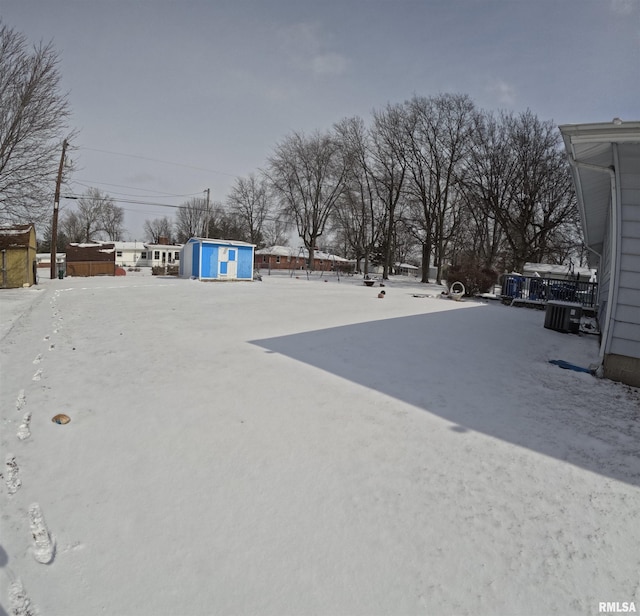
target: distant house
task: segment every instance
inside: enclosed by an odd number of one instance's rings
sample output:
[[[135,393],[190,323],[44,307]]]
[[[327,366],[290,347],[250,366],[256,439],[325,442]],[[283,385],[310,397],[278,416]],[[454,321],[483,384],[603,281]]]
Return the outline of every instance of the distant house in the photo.
[[[37,279],[36,240],[35,228],[31,224],[0,228],[0,258],[1,276],[0,283],[3,288],[15,288],[34,285]]]
[[[393,270],[394,274],[398,275],[416,277],[418,276],[420,271],[418,267],[410,264],[404,263],[394,263]]]
[[[565,280],[575,280],[595,282],[595,269],[583,267],[569,267],[565,265],[561,265],[526,262],[522,272],[523,276],[537,276]]]
[[[305,248],[294,248],[276,245],[255,251],[255,269],[280,270],[304,270],[309,268],[309,251]],[[335,271],[348,272],[354,269],[355,262],[339,256],[319,250],[315,250],[313,271]]]
[[[191,278],[196,278],[200,280],[253,280],[253,271],[254,245],[244,242],[229,240],[202,238],[191,238],[182,248],[178,256],[180,277]]]
[[[623,122],[616,120],[611,123],[560,126],[576,189],[585,243],[591,252],[591,265],[597,267],[599,287],[598,318],[601,332],[600,361],[604,377],[640,387],[640,122]]]
[[[116,266],[124,268],[131,267],[146,267],[150,265],[149,251],[146,244],[142,242],[115,241],[110,243],[114,244],[115,252],[115,262]]]
[[[180,261],[180,254],[184,244],[169,244],[168,241],[161,240],[161,243],[145,243],[147,262],[150,267],[163,266],[179,265]]]
[[[77,277],[86,277],[104,275],[115,276],[116,272],[115,257],[115,247],[113,243],[71,243],[66,248],[66,271],[67,275]]]
[[[50,277],[50,273],[51,257],[50,253],[38,253],[36,256],[37,266],[39,275],[48,278]],[[55,271],[56,273],[61,270],[64,272],[66,268],[66,253],[62,252],[58,252],[56,255],[56,266]]]

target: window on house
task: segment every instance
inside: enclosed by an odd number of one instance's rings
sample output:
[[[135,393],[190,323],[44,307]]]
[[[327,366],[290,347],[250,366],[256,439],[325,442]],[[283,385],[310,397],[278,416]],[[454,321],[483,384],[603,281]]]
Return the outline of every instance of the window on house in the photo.
[[[118,257],[122,257],[122,251],[116,251],[116,256]]]
[[[145,252],[141,252],[141,259],[147,259],[147,253]]]
[[[154,260],[159,260],[160,258],[160,251],[154,251]]]
[[[179,260],[179,252],[176,252],[174,253],[175,255],[174,259],[177,261]]]
[[[267,257],[266,255],[262,255],[262,262],[265,263],[267,262]]]
[[[276,256],[276,263],[280,263],[280,256]]]

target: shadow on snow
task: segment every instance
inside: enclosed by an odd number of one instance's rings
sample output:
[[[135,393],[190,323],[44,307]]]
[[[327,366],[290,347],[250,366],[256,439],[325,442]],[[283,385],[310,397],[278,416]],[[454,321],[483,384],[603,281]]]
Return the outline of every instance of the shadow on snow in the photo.
[[[490,309],[475,306],[471,320],[467,308],[357,324],[251,341],[269,352],[276,352],[426,410],[456,424],[450,429],[461,434],[473,430],[624,482],[640,486],[640,422],[621,411],[611,411],[610,388],[589,387],[592,377],[581,375],[588,383],[573,374],[571,392],[559,390],[568,381],[554,378],[556,385],[547,382],[553,373],[544,354],[549,346],[522,346],[508,323],[504,336],[495,337],[496,320],[503,316]],[[527,319],[521,326],[537,328],[522,338],[564,335],[546,330]]]

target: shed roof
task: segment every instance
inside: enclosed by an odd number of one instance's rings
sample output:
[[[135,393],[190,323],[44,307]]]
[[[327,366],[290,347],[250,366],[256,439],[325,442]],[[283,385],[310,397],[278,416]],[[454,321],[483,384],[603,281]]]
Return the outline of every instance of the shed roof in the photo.
[[[255,245],[247,242],[235,240],[231,240],[212,238],[192,237],[187,241],[192,242],[208,243],[220,245],[246,247],[255,247]]]
[[[612,122],[588,124],[564,125],[559,127],[562,134],[569,159],[576,190],[586,245],[596,253],[601,254],[606,230],[607,216],[611,200],[611,186],[610,175],[605,171],[613,168],[614,163],[613,144],[633,144],[640,149],[640,121],[624,122],[616,119]],[[598,171],[595,167],[601,167],[604,171]]]
[[[33,225],[29,224],[18,225],[7,227],[0,227],[0,249],[23,248],[30,246],[31,230],[33,229]]]

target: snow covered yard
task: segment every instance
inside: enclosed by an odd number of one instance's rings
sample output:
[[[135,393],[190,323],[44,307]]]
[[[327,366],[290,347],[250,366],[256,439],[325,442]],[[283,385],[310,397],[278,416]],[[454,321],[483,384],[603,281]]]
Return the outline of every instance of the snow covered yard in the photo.
[[[545,330],[543,312],[472,301],[456,302],[437,298],[440,289],[398,279],[387,285],[385,299],[353,278],[307,278],[264,276],[262,283],[212,283],[145,277],[46,280],[37,288],[0,292],[0,349],[3,470],[0,599],[5,613],[53,615],[366,614],[597,614],[599,601],[640,602],[640,397],[637,390],[551,365],[552,358],[587,366],[597,358],[597,339]],[[72,418],[66,426],[50,421],[59,412]]]

